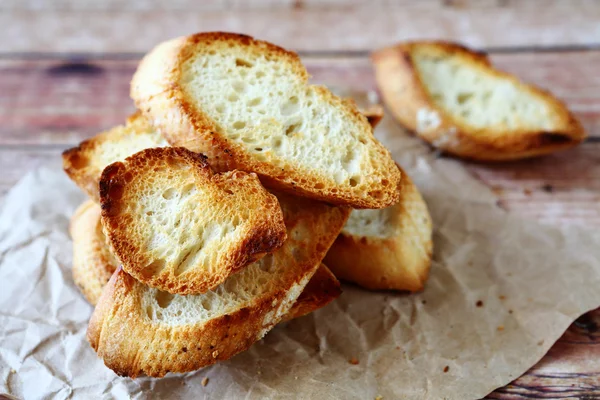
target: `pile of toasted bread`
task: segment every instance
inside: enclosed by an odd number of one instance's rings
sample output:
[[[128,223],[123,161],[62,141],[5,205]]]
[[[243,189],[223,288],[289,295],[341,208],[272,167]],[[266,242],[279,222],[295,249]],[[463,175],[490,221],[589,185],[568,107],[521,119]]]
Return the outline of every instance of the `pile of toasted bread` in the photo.
[[[162,376],[168,372],[189,372],[231,357],[247,349],[277,324],[309,313],[329,303],[341,293],[339,278],[375,289],[421,290],[426,279],[431,257],[431,223],[427,208],[415,186],[373,135],[373,127],[381,117],[379,109],[362,114],[353,101],[334,96],[327,88],[308,84],[308,74],[296,54],[246,36],[222,33],[202,33],[161,43],[142,60],[131,82],[131,93],[138,110],[126,123],[96,136],[63,153],[64,170],[90,197],[72,217],[70,229],[74,245],[73,278],[85,297],[96,307],[90,321],[87,338],[107,366],[119,374],[134,377],[138,375]]]
[[[325,87],[308,84],[308,73],[295,53],[247,36],[224,33],[202,33],[161,43],[142,60],[131,82],[131,95],[138,110],[125,124],[102,133],[63,153],[64,170],[91,198],[77,209],[70,226],[74,247],[73,278],[94,309],[87,333],[88,340],[107,366],[122,376],[162,376],[169,372],[191,371],[229,358],[250,347],[278,323],[310,313],[341,295],[339,278],[370,289],[421,290],[427,278],[432,251],[430,214],[418,190],[372,133],[382,114],[379,108],[361,113],[352,100],[336,97]],[[446,43],[413,43],[379,51],[373,55],[380,88],[394,115],[402,124],[442,150],[470,158],[500,160],[543,154],[573,145],[584,137],[583,129],[561,103],[547,94],[491,69],[485,57]]]

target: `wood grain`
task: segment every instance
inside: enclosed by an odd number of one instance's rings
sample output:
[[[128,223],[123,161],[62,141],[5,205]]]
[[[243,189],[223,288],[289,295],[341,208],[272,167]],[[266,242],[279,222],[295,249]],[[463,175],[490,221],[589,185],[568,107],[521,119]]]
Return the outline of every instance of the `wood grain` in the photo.
[[[256,0],[251,2],[218,0],[206,2],[187,0],[160,3],[153,0],[122,1],[112,0],[107,2],[62,0],[7,0],[2,2],[0,48],[4,52],[146,52],[157,43],[166,39],[199,31],[224,30],[244,33],[275,42],[291,49],[313,51],[366,51],[402,40],[421,38],[441,38],[461,41],[471,45],[483,47],[584,45],[600,43],[600,3],[592,0],[510,0],[480,1],[452,0],[398,1],[376,0],[367,2],[352,0],[303,1],[295,0]]]

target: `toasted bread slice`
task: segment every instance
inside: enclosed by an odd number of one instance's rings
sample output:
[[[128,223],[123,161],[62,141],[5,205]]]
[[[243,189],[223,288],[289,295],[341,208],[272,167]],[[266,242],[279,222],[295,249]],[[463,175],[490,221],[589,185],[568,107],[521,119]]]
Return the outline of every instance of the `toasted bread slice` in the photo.
[[[400,202],[393,206],[382,210],[354,210],[342,231],[330,249],[324,261],[338,279],[349,281],[369,289],[389,289],[413,291],[421,290],[428,276],[432,253],[432,225],[427,206],[418,190],[406,173],[402,171],[402,181],[399,190],[402,194]]]
[[[74,281],[84,296],[92,305],[96,304],[104,287],[120,263],[110,251],[104,236],[100,219],[101,209],[94,201],[88,200],[79,207],[71,219],[70,228],[70,233],[73,240],[73,263],[72,272]]]
[[[377,51],[372,56],[375,66],[377,81],[385,102],[399,122],[435,147],[448,153],[470,159],[488,161],[510,160],[538,156],[574,146],[582,141],[586,135],[582,126],[561,101],[548,92],[531,85],[524,84],[512,75],[496,70],[485,55],[456,44],[444,42],[410,42]]]
[[[137,106],[160,131],[171,144],[206,154],[216,170],[238,169],[257,173],[266,185],[295,194],[341,205],[349,205],[356,208],[384,208],[398,201],[397,187],[400,176],[388,151],[374,138],[371,127],[352,102],[341,100],[324,87],[308,85],[308,75],[298,56],[277,46],[242,35],[214,32],[197,34],[162,43],[143,58],[131,82],[131,95]]]
[[[113,252],[121,262],[124,270],[143,283],[167,292],[181,294],[199,294],[218,286],[230,275],[281,246],[287,237],[282,212],[276,197],[265,190],[255,174],[237,171],[214,174],[204,156],[183,148],[165,147],[144,150],[105,168],[100,181],[100,196],[104,231]]]
[[[162,376],[168,372],[188,372],[227,359],[248,348],[267,333],[290,309],[320,264],[320,261],[343,226],[350,212],[349,208],[340,208],[305,199],[282,194],[278,196],[285,218],[288,238],[281,248],[228,278],[222,285],[202,295],[188,296],[173,295],[150,288],[135,280],[121,269],[117,270],[105,288],[91,319],[87,334],[88,340],[108,367],[120,375],[135,377],[141,373],[151,376]]]
[[[99,195],[98,186],[101,174],[105,167],[115,162],[120,161],[137,152],[147,148],[168,146],[166,140],[138,113],[137,113],[128,118],[126,125],[115,127],[92,138],[82,142],[79,146],[66,150],[63,154],[63,168],[70,178],[93,199],[99,203]]]
[[[283,317],[282,322],[287,321],[304,316],[325,306],[338,297],[342,292],[340,283],[334,275],[325,264],[321,264],[306,286],[303,291],[287,314]]]
[[[76,284],[88,302],[95,306],[101,294],[104,287],[120,263],[110,251],[109,247],[106,243],[106,239],[102,231],[101,218],[101,207],[89,199],[80,206],[71,219],[70,232],[73,239],[73,249],[74,253],[72,273]],[[326,305],[341,294],[340,283],[325,265],[321,264],[319,268],[312,277],[292,307],[283,319],[287,321],[307,314]]]

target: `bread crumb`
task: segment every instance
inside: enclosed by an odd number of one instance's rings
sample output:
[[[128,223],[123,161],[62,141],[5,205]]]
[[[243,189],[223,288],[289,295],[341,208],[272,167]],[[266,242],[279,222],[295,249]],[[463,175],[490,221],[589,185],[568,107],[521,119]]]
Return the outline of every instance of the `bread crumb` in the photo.
[[[219,354],[219,352],[220,351],[216,350],[212,352],[212,356],[213,358],[217,358]]]
[[[513,310],[511,309],[508,310],[509,314],[513,314]]]
[[[482,307],[483,305],[483,301],[479,300],[476,302],[476,306],[478,307]]]
[[[537,343],[538,346],[542,346],[544,344],[544,340],[541,340],[538,342]]]
[[[449,366],[445,366],[443,370],[444,373],[447,373],[449,370]]]
[[[349,363],[353,365],[358,365],[359,363],[359,361],[356,357],[352,357],[349,361]]]
[[[294,379],[297,380],[298,378],[298,376],[295,376]]]
[[[500,295],[499,298],[501,300],[505,300],[506,298],[506,296],[502,295]]]
[[[524,189],[524,193],[526,196],[530,196],[532,194],[532,190],[528,189]]]
[[[378,394],[375,398],[375,400],[383,400],[383,396],[379,395]]]
[[[541,188],[542,188],[542,190],[548,193],[552,193],[554,191],[554,187],[552,185],[548,184],[544,184]]]
[[[207,386],[208,382],[209,382],[209,378],[208,377],[204,377],[201,382],[201,383],[203,387]]]
[[[504,327],[505,326],[501,325],[497,327],[498,332],[499,331],[503,331],[504,329]]]

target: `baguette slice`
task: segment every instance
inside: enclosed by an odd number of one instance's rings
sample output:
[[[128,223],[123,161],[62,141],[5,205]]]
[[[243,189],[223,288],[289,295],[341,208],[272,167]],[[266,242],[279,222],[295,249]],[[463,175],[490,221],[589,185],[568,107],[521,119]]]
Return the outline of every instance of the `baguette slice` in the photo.
[[[107,366],[120,375],[134,377],[140,374],[159,377],[169,372],[187,372],[227,359],[248,348],[267,333],[290,309],[320,264],[321,260],[346,221],[350,212],[349,208],[340,208],[309,200],[280,194],[278,196],[285,218],[288,238],[281,248],[228,278],[222,285],[202,295],[188,296],[171,295],[145,286],[118,268],[105,288],[90,321],[87,334],[88,340]]]
[[[101,174],[105,167],[117,161],[121,161],[137,152],[147,148],[162,147],[168,146],[166,140],[137,112],[128,118],[126,125],[115,127],[92,138],[82,142],[79,146],[66,150],[63,154],[63,167],[68,176],[85,192],[93,199],[99,203],[99,195],[98,186]]]
[[[73,239],[73,249],[74,255],[72,272],[74,280],[81,292],[91,305],[96,305],[104,287],[119,264],[117,260],[111,253],[104,236],[100,218],[102,208],[89,199],[80,206],[71,219],[70,232]],[[285,321],[303,316],[328,304],[341,294],[340,284],[332,273],[325,265],[321,264],[289,311],[284,318]]]
[[[520,82],[515,76],[496,70],[485,54],[473,51],[457,44],[442,42],[409,42],[374,52],[372,58],[375,66],[377,82],[384,99],[393,114],[399,122],[435,147],[448,153],[470,159],[486,161],[497,161],[518,159],[542,155],[571,147],[581,142],[586,135],[582,126],[561,101],[548,92],[531,85]]]
[[[382,210],[354,210],[342,231],[330,249],[324,261],[338,279],[349,281],[369,289],[390,289],[412,291],[421,290],[428,276],[432,253],[432,225],[427,206],[418,190],[406,173],[402,171],[402,182],[399,190],[402,194],[400,202],[393,206]]]
[[[74,281],[86,299],[93,305],[97,303],[103,288],[119,265],[118,261],[111,252],[106,242],[101,223],[101,209],[94,201],[88,200],[77,209],[70,222],[70,234],[73,240],[73,263],[72,272]]]
[[[276,197],[266,191],[255,174],[238,171],[215,174],[202,155],[191,152],[185,148],[165,147],[144,150],[105,168],[100,181],[100,195],[104,232],[113,251],[122,264],[124,270],[141,282],[167,292],[181,294],[199,294],[216,287],[230,275],[281,246],[286,238],[283,215]]]
[[[143,58],[131,82],[131,95],[137,106],[160,131],[171,144],[206,154],[214,168],[221,171],[235,169],[254,172],[270,187],[339,205],[349,205],[356,208],[384,208],[398,201],[397,186],[401,177],[389,153],[374,137],[370,125],[352,102],[340,99],[325,88],[308,84],[308,74],[297,55],[271,44],[242,35],[214,32],[196,34],[162,43]]]

